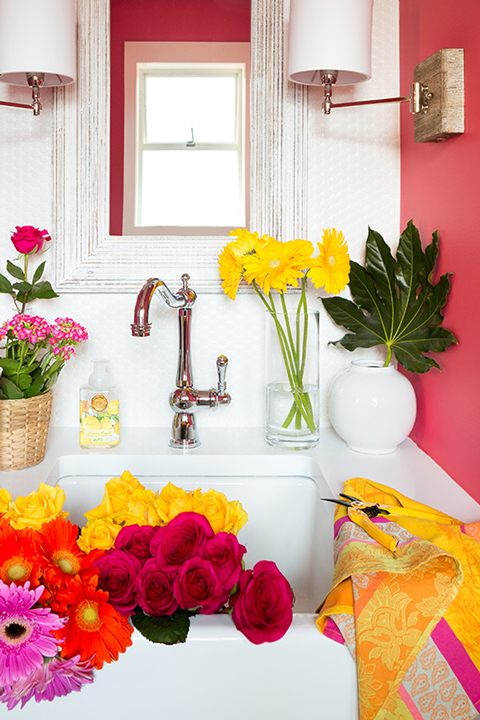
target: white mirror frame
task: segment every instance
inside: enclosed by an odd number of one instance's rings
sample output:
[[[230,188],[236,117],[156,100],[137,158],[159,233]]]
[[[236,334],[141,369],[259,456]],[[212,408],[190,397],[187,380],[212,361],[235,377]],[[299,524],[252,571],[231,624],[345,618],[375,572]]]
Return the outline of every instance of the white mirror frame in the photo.
[[[148,277],[157,276],[175,288],[186,271],[191,277],[192,285],[197,292],[221,292],[217,256],[229,237],[113,236],[109,234],[110,47],[110,2],[106,0],[77,0],[78,44],[78,79],[75,84],[58,90],[54,95],[54,187],[53,232],[55,238],[54,285],[59,293],[136,292]],[[251,52],[252,56],[251,78],[250,229],[285,240],[306,236],[306,160],[307,88],[289,82],[284,71],[284,58],[287,0],[252,0]]]

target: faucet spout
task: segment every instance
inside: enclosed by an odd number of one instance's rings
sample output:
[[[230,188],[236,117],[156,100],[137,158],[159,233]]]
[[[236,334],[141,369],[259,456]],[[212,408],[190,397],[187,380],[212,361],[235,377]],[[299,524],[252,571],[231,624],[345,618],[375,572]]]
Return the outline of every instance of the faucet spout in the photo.
[[[143,286],[137,296],[134,314],[134,321],[131,325],[132,335],[138,337],[150,336],[151,324],[148,319],[152,296],[157,293],[165,304],[178,310],[179,334],[179,350],[176,383],[176,388],[170,395],[170,405],[174,412],[170,442],[170,446],[183,449],[197,447],[201,444],[198,435],[195,416],[195,408],[205,406],[213,409],[221,405],[228,405],[232,399],[226,390],[225,374],[228,361],[223,355],[217,358],[218,385],[216,389],[198,390],[194,387],[191,363],[190,340],[190,331],[192,307],[196,299],[196,293],[188,287],[189,274],[182,275],[182,287],[176,294],[172,293],[163,281],[157,278],[150,278]]]
[[[152,326],[148,319],[151,300],[156,291],[159,296],[166,305],[172,308],[191,308],[195,302],[196,296],[195,292],[188,287],[189,274],[185,274],[181,276],[183,286],[176,294],[172,293],[163,280],[156,278],[150,278],[145,283],[138,294],[135,306],[134,316],[134,320],[131,325],[132,335],[135,337],[144,337],[149,336]]]

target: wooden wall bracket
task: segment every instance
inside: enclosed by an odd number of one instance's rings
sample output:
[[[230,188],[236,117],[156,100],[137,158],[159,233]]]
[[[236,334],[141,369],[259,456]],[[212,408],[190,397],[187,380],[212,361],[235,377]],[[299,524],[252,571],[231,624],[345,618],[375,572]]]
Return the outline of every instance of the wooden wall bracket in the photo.
[[[464,50],[457,48],[448,48],[439,50],[414,68],[414,82],[418,82],[427,88],[431,96],[428,101],[428,110],[414,115],[414,142],[432,142],[445,140],[463,133],[464,129]]]

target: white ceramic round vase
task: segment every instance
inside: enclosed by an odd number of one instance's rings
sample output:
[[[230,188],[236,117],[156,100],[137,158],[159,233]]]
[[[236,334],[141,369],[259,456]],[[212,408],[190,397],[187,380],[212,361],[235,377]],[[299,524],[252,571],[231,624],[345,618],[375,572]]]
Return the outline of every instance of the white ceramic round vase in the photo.
[[[331,424],[350,449],[360,452],[374,454],[387,454],[395,451],[398,445],[406,439],[413,427],[416,416],[416,396],[412,385],[408,379],[391,365],[384,367],[382,361],[368,360],[356,360],[335,378],[329,390],[328,407]]]

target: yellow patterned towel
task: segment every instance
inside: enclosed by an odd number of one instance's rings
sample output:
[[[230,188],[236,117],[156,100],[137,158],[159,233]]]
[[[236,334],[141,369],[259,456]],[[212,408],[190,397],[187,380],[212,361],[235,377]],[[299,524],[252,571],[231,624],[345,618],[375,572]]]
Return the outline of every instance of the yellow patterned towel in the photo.
[[[480,522],[468,525],[402,495],[391,488],[360,478],[353,478],[345,483],[344,493],[370,504],[385,506],[389,514],[369,519],[361,510],[338,505],[335,517],[335,571],[330,593],[319,610],[317,625],[323,634],[347,646],[357,664],[360,720],[471,720],[480,714]]]

